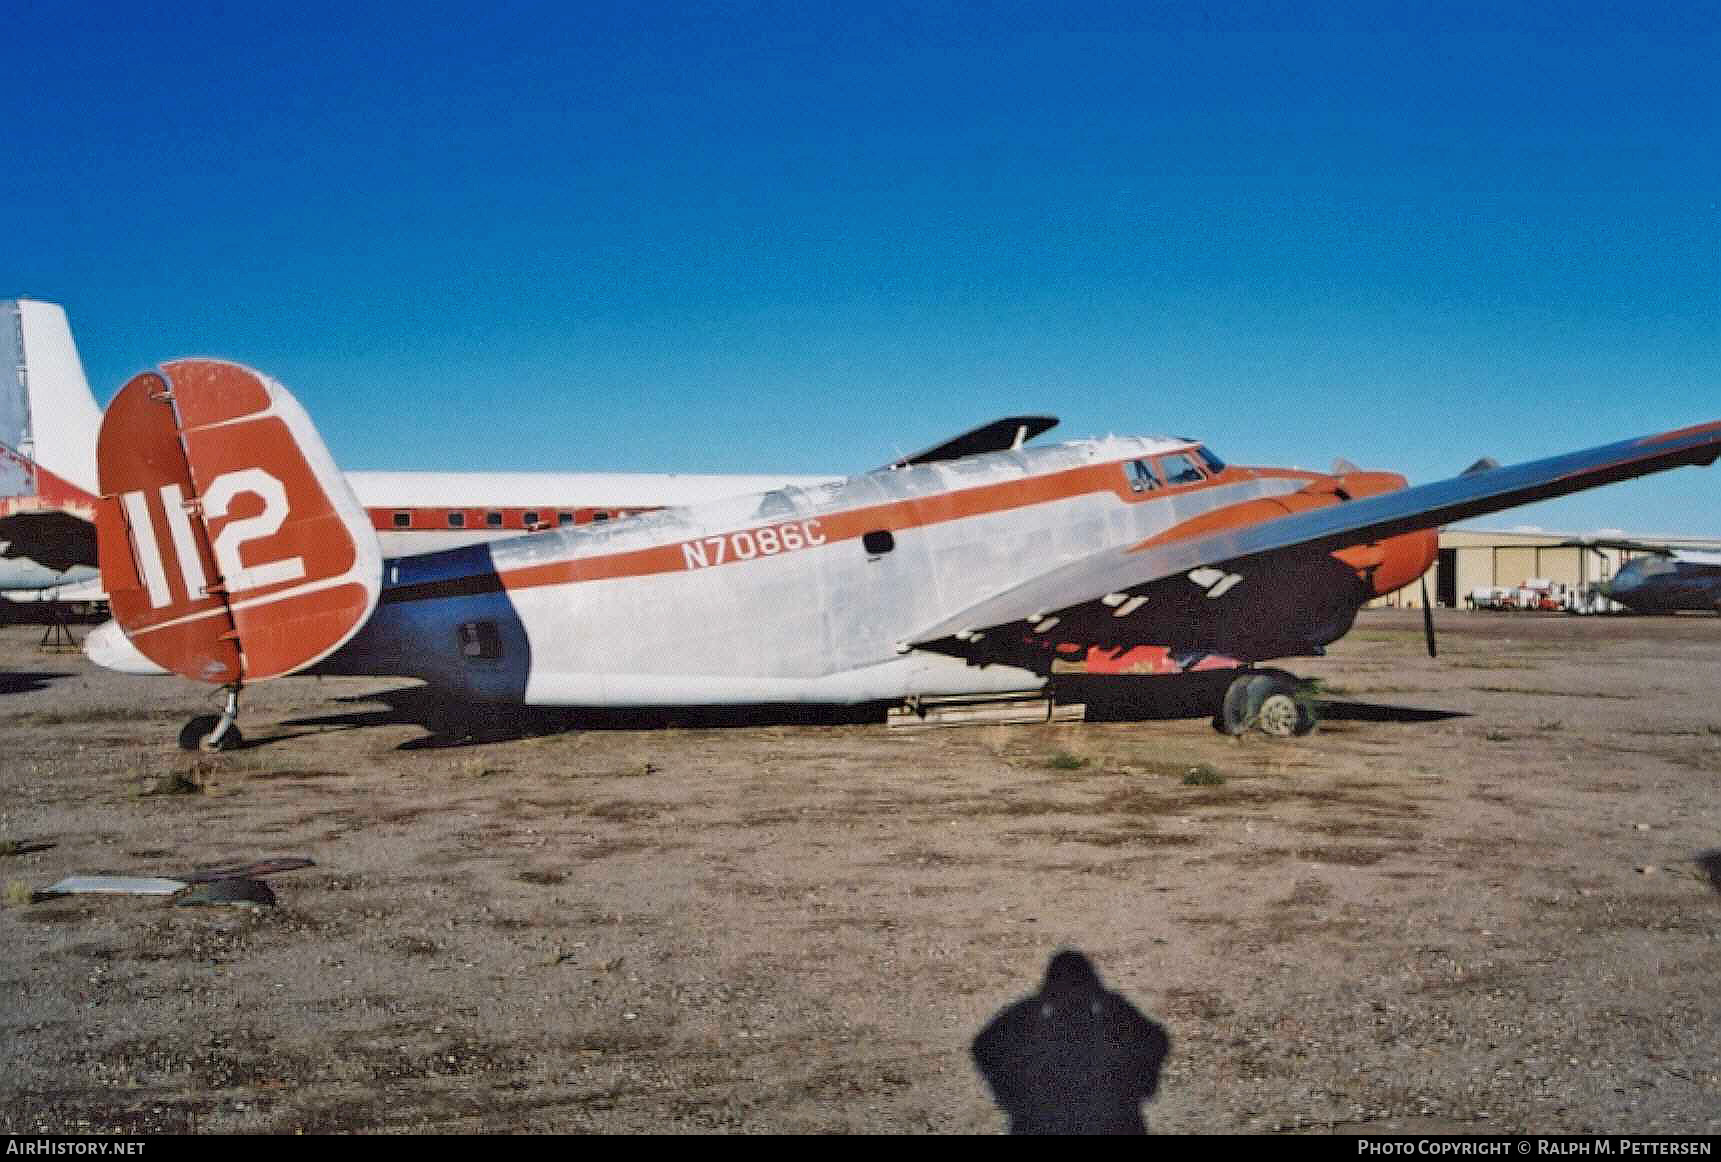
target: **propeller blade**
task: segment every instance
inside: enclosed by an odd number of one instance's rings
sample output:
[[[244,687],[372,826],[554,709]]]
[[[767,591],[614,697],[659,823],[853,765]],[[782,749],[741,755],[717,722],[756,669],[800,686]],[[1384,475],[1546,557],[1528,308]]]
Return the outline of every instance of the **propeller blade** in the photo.
[[[1430,605],[1425,573],[1421,581],[1421,596],[1423,612],[1424,629],[1428,655],[1432,658],[1437,656],[1435,635],[1431,603]]]

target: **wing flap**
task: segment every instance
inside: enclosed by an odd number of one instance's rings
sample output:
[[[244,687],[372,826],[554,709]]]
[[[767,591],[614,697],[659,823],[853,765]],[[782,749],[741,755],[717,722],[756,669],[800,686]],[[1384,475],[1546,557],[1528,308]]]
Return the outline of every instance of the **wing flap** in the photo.
[[[1019,622],[1032,627],[1096,601],[1115,611],[1156,581],[1202,568],[1223,565],[1230,569],[1268,554],[1291,553],[1306,557],[1686,465],[1708,465],[1721,455],[1721,421],[1509,466],[1468,472],[1457,477],[1242,526],[1178,539],[1159,538],[1124,548],[1106,550],[1058,568],[984,600],[910,637],[910,646],[931,647],[943,640],[972,641],[976,635]]]

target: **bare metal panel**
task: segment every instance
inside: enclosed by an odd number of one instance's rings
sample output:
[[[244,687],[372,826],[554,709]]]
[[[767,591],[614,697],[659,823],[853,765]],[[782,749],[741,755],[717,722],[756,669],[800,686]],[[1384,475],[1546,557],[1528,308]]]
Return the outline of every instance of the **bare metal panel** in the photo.
[[[27,440],[29,433],[28,398],[24,382],[24,357],[20,313],[16,301],[0,302],[0,443],[16,453]],[[32,493],[34,489],[32,473],[13,457],[0,452],[0,496],[12,496]]]

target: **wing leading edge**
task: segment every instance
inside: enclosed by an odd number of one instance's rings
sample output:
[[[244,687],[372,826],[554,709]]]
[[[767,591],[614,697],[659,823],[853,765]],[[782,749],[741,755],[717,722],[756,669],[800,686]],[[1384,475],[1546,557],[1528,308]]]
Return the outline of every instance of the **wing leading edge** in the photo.
[[[1712,464],[1721,454],[1721,421],[1514,465],[1468,472],[1457,477],[1210,533],[1175,540],[1176,532],[1126,548],[1106,550],[1055,569],[1011,589],[1002,591],[909,638],[909,646],[966,654],[974,651],[966,644],[987,633],[1023,622],[1024,633],[1097,604],[1111,616],[1155,582],[1204,567],[1267,563],[1277,555],[1303,558],[1681,466]]]

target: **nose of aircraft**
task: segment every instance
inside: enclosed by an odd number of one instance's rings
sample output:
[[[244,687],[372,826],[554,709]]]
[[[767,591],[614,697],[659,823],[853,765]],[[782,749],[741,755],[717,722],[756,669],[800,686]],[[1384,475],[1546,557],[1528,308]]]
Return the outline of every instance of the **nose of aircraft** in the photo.
[[[1599,586],[1599,591],[1603,596],[1613,599],[1619,594],[1629,592],[1637,587],[1641,579],[1629,570],[1623,569],[1610,579],[1602,582]]]
[[[1600,584],[1599,591],[1605,596],[1611,598],[1620,593],[1630,592],[1640,586],[1649,570],[1642,560],[1635,559],[1624,563],[1612,578]]]

